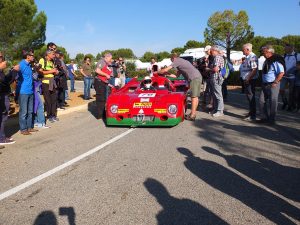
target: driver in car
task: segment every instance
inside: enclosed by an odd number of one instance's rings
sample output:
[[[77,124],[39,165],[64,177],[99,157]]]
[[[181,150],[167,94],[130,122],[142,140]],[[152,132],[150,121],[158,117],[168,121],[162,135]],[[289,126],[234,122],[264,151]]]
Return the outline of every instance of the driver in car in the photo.
[[[148,90],[155,90],[155,89],[152,84],[153,84],[152,81],[151,77],[150,76],[146,76],[142,82],[142,85],[141,90],[145,91]]]

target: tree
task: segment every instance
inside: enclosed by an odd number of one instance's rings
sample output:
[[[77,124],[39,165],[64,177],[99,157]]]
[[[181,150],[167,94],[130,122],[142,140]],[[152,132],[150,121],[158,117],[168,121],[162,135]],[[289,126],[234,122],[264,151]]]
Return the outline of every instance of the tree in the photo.
[[[276,53],[281,54],[283,54],[284,50],[284,48],[281,39],[280,39],[273,37],[267,37],[257,36],[253,38],[249,42],[253,44],[253,52],[258,55],[260,55],[261,49],[263,46],[268,45],[272,45],[274,48]]]
[[[246,11],[239,11],[237,15],[234,14],[233,10],[226,10],[223,12],[217,12],[212,15],[209,19],[207,25],[208,26],[205,30],[204,35],[206,42],[226,48],[227,52],[227,58],[230,59],[230,50],[235,47],[242,42],[246,41],[245,42],[254,36],[253,28],[247,23],[249,19]]]
[[[152,57],[156,58],[156,57],[155,53],[151,52],[148,51],[147,53],[146,51],[140,60],[143,62],[150,62],[151,58],[154,58]]]
[[[178,47],[171,50],[172,55],[174,53],[175,53],[179,55],[180,54],[184,53],[185,49],[186,48]]]
[[[118,56],[119,57],[128,58],[126,59],[130,58],[133,59],[131,58],[135,58],[135,56],[132,50],[128,48],[119,48],[121,49],[117,49],[115,52]]]
[[[75,58],[76,63],[81,65],[83,62],[84,58],[84,54],[82,53],[78,53]]]
[[[166,51],[164,51],[162,52],[156,53],[156,57],[157,61],[161,61],[166,58],[170,58],[170,53]]]
[[[290,44],[294,45],[295,49],[299,52],[300,52],[300,35],[288,35],[281,38],[281,39],[284,44]]]
[[[95,58],[94,55],[93,55],[90,53],[87,54],[83,57],[89,57],[91,60],[92,62]]]
[[[42,47],[34,51],[35,59],[38,60],[41,58],[45,57],[46,49],[47,51],[47,47],[48,46],[44,45]],[[70,60],[70,58],[68,53],[65,48],[61,46],[57,46],[57,49],[61,51],[64,55],[64,60],[67,64]]]
[[[205,47],[205,43],[196,41],[197,40],[190,40],[185,44],[184,49],[198,48]]]
[[[28,48],[37,49],[41,48],[45,41],[46,37],[45,35],[47,18],[44,12],[37,13],[37,7],[34,0],[0,0],[0,45],[2,49],[6,54],[8,56],[13,59],[21,59],[21,49]]]

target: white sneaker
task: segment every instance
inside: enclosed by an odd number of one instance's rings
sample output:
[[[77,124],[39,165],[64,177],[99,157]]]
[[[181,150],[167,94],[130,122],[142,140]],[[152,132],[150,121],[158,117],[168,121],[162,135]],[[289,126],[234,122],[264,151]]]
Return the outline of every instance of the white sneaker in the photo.
[[[224,115],[222,112],[219,111],[213,114],[211,115],[214,117],[220,117]]]
[[[43,129],[47,129],[52,127],[46,125],[42,125],[42,126],[38,128]]]

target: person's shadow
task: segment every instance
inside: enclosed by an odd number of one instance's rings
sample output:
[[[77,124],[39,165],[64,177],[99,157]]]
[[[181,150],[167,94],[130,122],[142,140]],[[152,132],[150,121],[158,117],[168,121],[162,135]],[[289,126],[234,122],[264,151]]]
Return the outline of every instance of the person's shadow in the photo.
[[[34,223],[34,225],[56,225],[58,224],[57,221],[56,217],[54,213],[55,212],[49,211],[45,211],[41,212],[35,220]]]
[[[144,185],[151,195],[152,194],[157,200],[157,201],[163,208],[157,215],[157,221],[159,225],[183,225],[187,224],[191,225],[206,224],[228,224],[212,212],[198,203],[194,201],[187,199],[178,199],[170,195],[167,189],[158,181],[149,177],[144,183]]]
[[[284,215],[284,214],[296,220],[300,221],[300,210],[282,199],[263,189],[251,183],[230,170],[219,164],[212,161],[202,159],[194,156],[194,154],[189,150],[185,148],[178,148],[178,151],[182,154],[186,156],[185,167],[209,185],[218,190],[240,201],[244,204],[276,224],[295,224],[294,222]]]
[[[288,166],[284,166],[270,160],[263,158],[257,158],[256,161],[240,156],[236,155],[227,155],[223,154],[219,151],[210,147],[203,146],[202,149],[207,152],[221,157],[225,159],[230,167],[231,167],[247,176],[283,196],[290,199],[295,201],[300,202],[300,169]]]
[[[37,217],[34,222],[34,225],[58,225],[56,216],[54,212],[52,211],[42,211]],[[66,216],[68,220],[69,225],[75,225],[75,219],[76,215],[73,207],[60,207],[59,210],[59,215],[62,216]]]

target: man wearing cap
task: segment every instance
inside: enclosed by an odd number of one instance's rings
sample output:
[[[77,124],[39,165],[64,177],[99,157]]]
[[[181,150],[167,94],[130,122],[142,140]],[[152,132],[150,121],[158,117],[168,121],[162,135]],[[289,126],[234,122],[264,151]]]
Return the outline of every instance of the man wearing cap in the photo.
[[[212,46],[210,50],[212,57],[213,55],[213,60],[210,60],[209,63],[207,70],[210,73],[209,80],[212,89],[213,99],[213,107],[212,116],[214,117],[218,117],[223,116],[224,104],[222,92],[222,84],[224,80],[220,72],[221,68],[225,67],[224,66],[224,61],[223,57],[219,54],[220,49],[216,46]]]
[[[19,71],[18,86],[20,91],[19,100],[20,109],[19,113],[19,117],[20,133],[24,135],[30,135],[32,131],[33,132],[36,132],[37,130],[33,128],[33,124],[32,120],[33,114],[33,105],[34,107],[33,101],[34,99],[32,70],[31,68],[31,64],[34,60],[34,56],[33,51],[29,50],[23,50],[23,59],[19,64]]]
[[[205,54],[205,56],[201,57],[203,58],[200,58],[198,67],[203,77],[203,92],[204,108],[207,103],[208,108],[211,108],[212,106],[212,96],[211,89],[209,81],[209,73],[206,68],[208,67],[209,61],[212,61],[213,59],[213,58],[210,52],[211,47],[212,46],[208,45],[204,48]]]
[[[177,75],[178,77],[181,73],[185,78],[186,80],[190,82],[191,95],[192,101],[191,106],[191,110],[190,114],[186,115],[185,114],[185,119],[192,121],[196,120],[196,111],[198,106],[199,100],[199,98],[201,91],[202,76],[198,69],[197,69],[188,61],[184,59],[177,57],[179,56],[175,53],[171,55],[171,59],[172,63],[171,65],[157,72],[160,74],[163,74],[169,71],[170,69],[175,68],[177,71]]]
[[[58,88],[57,89],[58,93],[57,94],[58,96],[57,101],[58,99],[57,109],[60,110],[64,110],[65,108],[65,101],[66,97],[65,94],[68,89],[67,81],[68,71],[66,64],[64,62],[64,54],[60,50],[56,50],[56,54],[55,63],[59,69],[59,74],[56,78]]]

